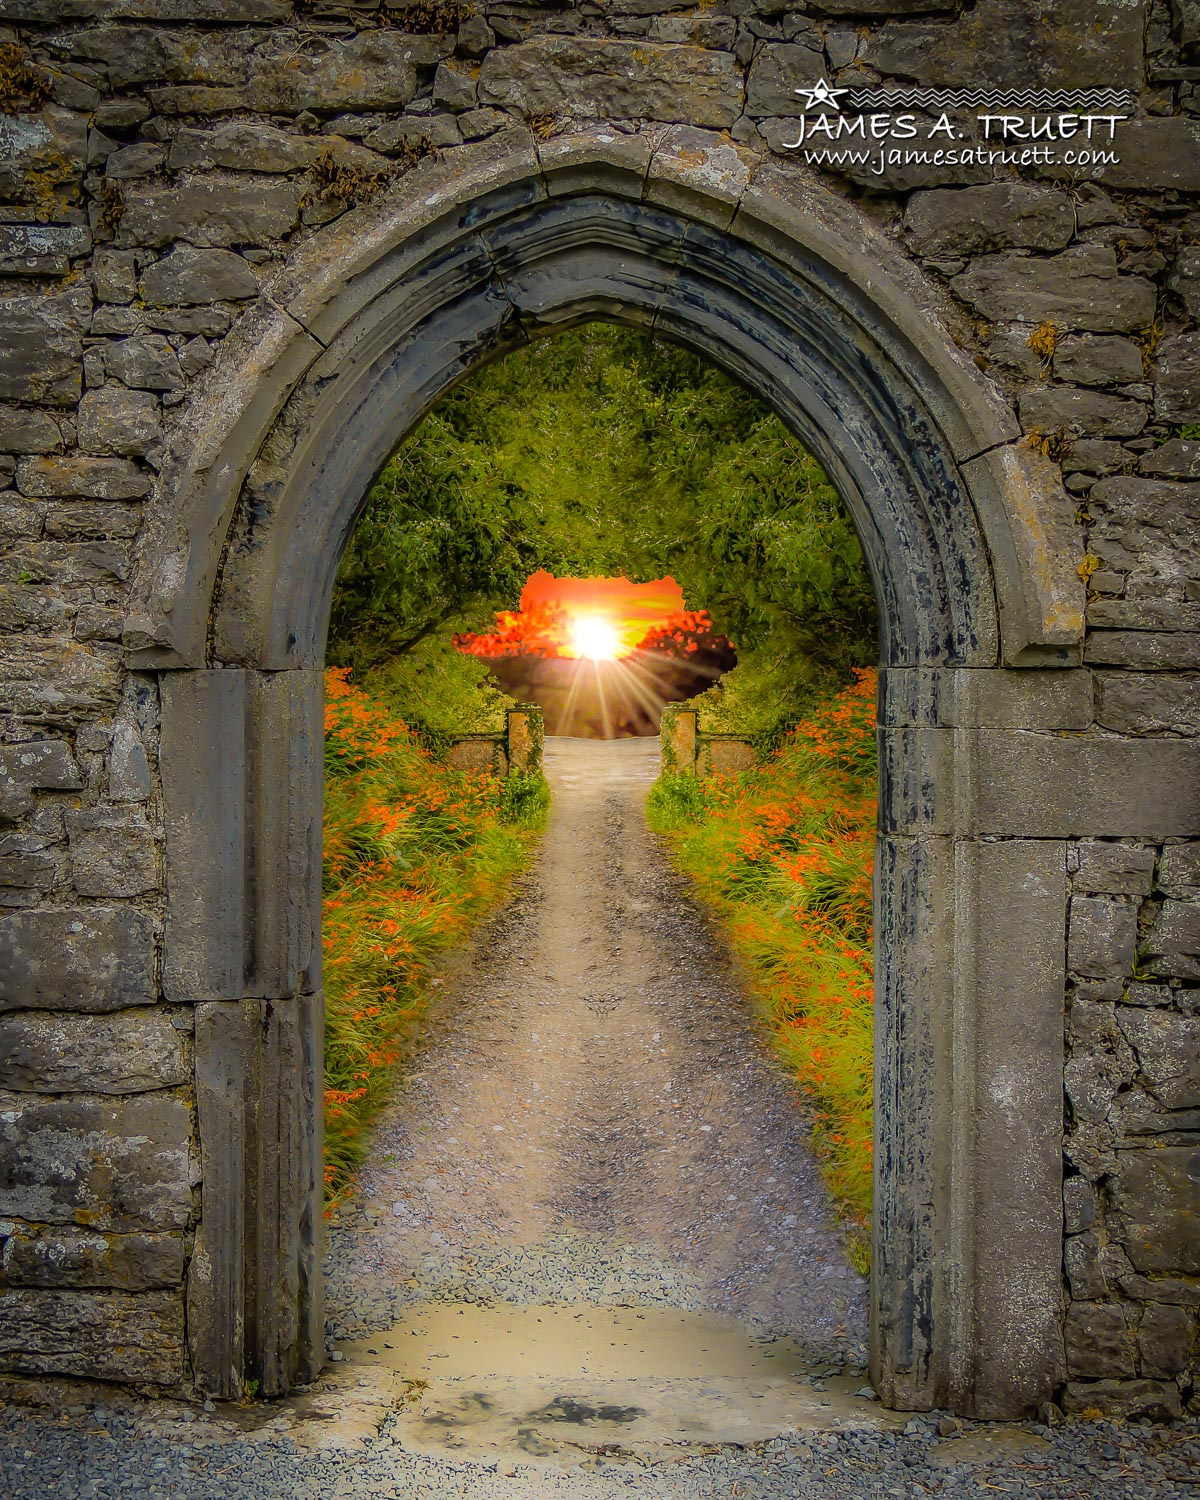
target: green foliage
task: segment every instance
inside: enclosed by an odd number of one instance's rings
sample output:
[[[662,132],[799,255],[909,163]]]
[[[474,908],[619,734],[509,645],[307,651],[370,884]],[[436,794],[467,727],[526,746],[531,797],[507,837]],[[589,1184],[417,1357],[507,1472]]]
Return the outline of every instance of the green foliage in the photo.
[[[387,1100],[397,1067],[406,1059],[425,1010],[431,973],[440,953],[462,942],[476,919],[502,897],[529,854],[538,820],[536,787],[525,788],[520,819],[506,815],[507,786],[497,777],[438,765],[387,701],[348,682],[343,668],[326,672],[326,770],[323,855],[323,946],[326,1011],[325,1086],[325,1182],[331,1198],[345,1191],[366,1149],[372,1123]],[[542,781],[542,815],[547,799]]]
[[[769,643],[755,650],[740,653],[739,664],[688,705],[698,711],[704,730],[711,734],[736,734],[750,738],[761,755],[779,748],[798,719],[837,687],[842,673],[777,643]]]
[[[807,684],[847,679],[851,664],[874,655],[874,602],[852,526],[823,472],[797,439],[746,390],[695,355],[627,330],[596,323],[542,340],[484,369],[447,396],[390,461],[372,492],[339,571],[331,624],[329,660],[363,673],[409,653],[436,632],[485,627],[496,608],[514,608],[528,574],[542,567],[558,575],[624,574],[637,582],[671,574],[680,582],[690,607],[708,609],[718,630],[732,637],[747,664],[765,647],[789,669],[774,668],[769,688],[803,704]],[[738,700],[758,720],[770,716],[752,691]]]
[[[544,828],[550,805],[550,793],[547,781],[540,772],[528,773],[514,769],[502,780],[500,809],[502,822],[531,831],[540,831]]]
[[[497,688],[484,663],[455,649],[448,631],[424,637],[408,650],[381,663],[366,672],[361,680],[372,695],[387,704],[433,744],[461,734],[502,732],[506,713],[516,702]]]
[[[658,778],[651,788],[647,801],[647,816],[651,829],[657,833],[671,833],[702,820],[706,810],[703,782],[694,774],[664,775]]]
[[[648,815],[652,829],[667,835],[674,861],[717,914],[742,962],[769,1038],[785,1069],[808,1097],[813,1120],[813,1142],[848,1229],[851,1258],[863,1270],[868,1259],[872,1169],[873,1012],[872,969],[872,866],[877,778],[874,723],[877,683],[874,671],[858,670],[854,684],[820,701],[765,763],[739,775],[708,778],[662,777],[649,794]]]

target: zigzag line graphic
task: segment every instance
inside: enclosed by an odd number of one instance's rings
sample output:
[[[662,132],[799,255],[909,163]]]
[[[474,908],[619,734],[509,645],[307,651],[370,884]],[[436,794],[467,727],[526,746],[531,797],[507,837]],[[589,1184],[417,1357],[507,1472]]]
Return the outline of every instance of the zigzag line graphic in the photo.
[[[986,88],[947,90],[916,88],[900,89],[863,89],[847,91],[847,107],[856,110],[903,105],[943,110],[984,107],[1013,110],[1030,110],[1084,113],[1097,110],[1131,110],[1134,102],[1128,92],[1115,90],[1090,90],[1068,91],[1041,89],[1030,89],[1007,92]]]

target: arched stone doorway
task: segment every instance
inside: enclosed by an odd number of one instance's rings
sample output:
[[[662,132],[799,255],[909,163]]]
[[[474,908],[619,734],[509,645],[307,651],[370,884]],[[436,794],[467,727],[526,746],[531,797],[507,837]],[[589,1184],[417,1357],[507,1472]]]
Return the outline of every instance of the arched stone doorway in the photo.
[[[1076,772],[1045,734],[1087,725],[1091,691],[1076,671],[1083,622],[1068,514],[1010,413],[952,344],[919,280],[850,206],[710,137],[679,129],[658,148],[611,132],[456,152],[452,169],[433,162],[302,250],[227,341],[166,462],[125,638],[134,667],[160,673],[168,890],[162,986],[169,999],[194,1001],[202,1206],[188,1282],[190,1352],[197,1383],[214,1394],[235,1394],[250,1374],[271,1394],[315,1373],[321,1353],[319,840],[322,658],[330,592],[339,554],[372,479],[399,439],[458,377],[538,332],[596,316],[634,323],[690,345],[743,380],[810,444],[855,515],[884,620],[877,949],[878,1148],[872,1355],[875,1382],[889,1404],[1013,1416],[1049,1396],[1061,1377],[1062,1008],[1065,970],[1066,833],[1085,831],[1056,796]]]

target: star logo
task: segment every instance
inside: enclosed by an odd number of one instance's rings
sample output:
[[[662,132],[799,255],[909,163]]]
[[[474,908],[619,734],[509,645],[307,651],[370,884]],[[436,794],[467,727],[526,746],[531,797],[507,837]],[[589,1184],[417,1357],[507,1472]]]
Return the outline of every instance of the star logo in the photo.
[[[840,106],[837,101],[840,96],[849,91],[845,88],[833,89],[826,79],[822,78],[813,86],[808,88],[798,87],[793,92],[807,97],[806,109],[811,110],[821,105],[828,105],[840,112]]]

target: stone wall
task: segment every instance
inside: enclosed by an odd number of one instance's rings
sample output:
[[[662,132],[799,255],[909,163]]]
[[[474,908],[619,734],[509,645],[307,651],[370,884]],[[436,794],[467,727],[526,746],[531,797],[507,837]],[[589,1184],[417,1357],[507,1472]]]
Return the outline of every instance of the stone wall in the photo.
[[[231,825],[197,826],[160,772],[190,746],[159,734],[164,679],[126,663],[144,642],[123,626],[144,518],[171,437],[226,337],[253,345],[262,291],[288,299],[284,263],[322,229],[439,155],[505,132],[547,141],[580,127],[656,144],[678,122],[737,146],[745,182],[765,165],[812,177],[793,155],[797,85],[826,76],[841,87],[1125,88],[1137,96],[1136,119],[1122,127],[1120,162],[1089,178],[973,167],[824,172],[823,184],[906,254],[937,320],[1005,395],[1076,501],[1078,560],[1088,591],[1088,636],[1075,678],[1086,702],[1058,739],[1176,746],[1200,734],[1200,32],[1183,0],[922,0],[921,5],[870,0],[719,0],[696,8],[666,0],[585,0],[576,4],[263,0],[0,0],[0,626],[0,1079],[0,1369],[17,1376],[73,1375],[189,1390],[213,1261],[199,1206],[222,1168],[197,1135],[197,1114],[218,1119],[231,1082],[193,1069],[195,1027],[253,987],[261,952],[247,950],[244,974],[164,963],[163,839],[195,850],[195,889],[172,889],[176,909],[207,900],[203,871],[242,857]],[[1068,1405],[1173,1412],[1193,1391],[1200,1267],[1196,1260],[1200,1093],[1194,1062],[1200,913],[1196,844],[1141,825],[1071,846],[1062,1304]],[[254,473],[253,504],[269,512],[273,455],[268,447]],[[271,712],[267,682],[233,671],[229,685]],[[1115,780],[1094,795],[1137,805],[1137,790]]]
[[[753,743],[744,737],[704,732],[695,711],[676,704],[668,704],[661,714],[660,737],[663,769],[668,774],[695,774],[701,777],[742,772],[753,767],[759,759]]]
[[[544,739],[542,711],[538,705],[523,704],[507,713],[505,731],[497,734],[477,733],[460,736],[452,740],[445,752],[445,761],[454,768],[493,773],[506,777],[512,772],[537,774],[541,770]]]

